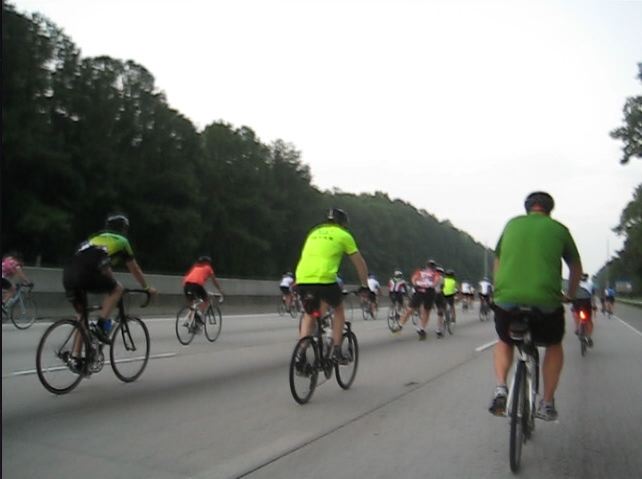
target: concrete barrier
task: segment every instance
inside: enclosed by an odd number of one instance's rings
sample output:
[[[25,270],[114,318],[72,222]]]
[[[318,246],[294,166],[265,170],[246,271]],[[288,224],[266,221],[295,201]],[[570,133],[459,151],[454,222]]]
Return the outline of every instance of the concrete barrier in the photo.
[[[222,309],[224,313],[233,314],[276,312],[280,297],[279,280],[247,280],[217,277],[225,293],[225,299]],[[72,315],[72,307],[65,297],[62,281],[62,268],[47,268],[25,267],[25,272],[34,283],[33,295],[38,307],[38,316],[42,318],[54,318]],[[127,305],[130,311],[141,316],[174,315],[184,303],[182,283],[182,276],[150,274],[146,274],[147,282],[160,292],[146,309],[137,308],[136,298],[130,298]],[[117,272],[115,276],[125,287],[139,288],[139,286],[130,274]],[[99,304],[101,297],[90,295],[90,304]],[[212,287],[206,285],[206,290]]]

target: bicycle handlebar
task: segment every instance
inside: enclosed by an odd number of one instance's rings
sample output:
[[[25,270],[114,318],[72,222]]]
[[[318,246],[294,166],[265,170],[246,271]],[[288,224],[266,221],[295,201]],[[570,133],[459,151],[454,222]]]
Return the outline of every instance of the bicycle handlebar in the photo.
[[[132,289],[126,288],[124,291],[125,294],[142,294],[146,295],[146,298],[143,304],[140,305],[141,308],[144,308],[148,306],[151,301],[152,295],[149,290],[143,289]]]
[[[223,303],[223,299],[224,299],[223,295],[219,293],[209,292],[208,293],[209,296],[218,298],[218,303],[221,304]]]

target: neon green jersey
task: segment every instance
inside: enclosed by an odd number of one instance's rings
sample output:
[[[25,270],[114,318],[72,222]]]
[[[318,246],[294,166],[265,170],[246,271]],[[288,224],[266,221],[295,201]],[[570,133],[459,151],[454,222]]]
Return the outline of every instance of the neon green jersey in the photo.
[[[443,289],[442,287],[442,292],[444,296],[450,296],[454,295],[457,291],[457,283],[455,279],[449,277],[445,277],[444,280]]]
[[[111,264],[117,265],[121,262],[126,262],[135,257],[130,244],[127,238],[119,234],[111,232],[101,232],[89,238],[88,243],[90,245],[101,248],[106,251],[111,261]]]
[[[352,255],[358,251],[355,240],[347,230],[333,223],[326,223],[317,226],[308,233],[295,274],[297,284],[329,284],[336,283],[338,271],[344,254]]]
[[[569,264],[579,260],[579,254],[573,238],[565,226],[546,215],[538,213],[532,213],[514,218],[507,223],[495,249],[499,262],[499,266],[495,276],[495,302],[499,305],[524,305],[546,307],[560,307],[562,298],[561,258]]]

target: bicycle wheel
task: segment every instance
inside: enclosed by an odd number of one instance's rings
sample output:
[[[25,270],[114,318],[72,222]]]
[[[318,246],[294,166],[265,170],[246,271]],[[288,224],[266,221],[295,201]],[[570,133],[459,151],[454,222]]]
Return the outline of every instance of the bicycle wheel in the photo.
[[[87,356],[86,351],[87,339],[76,320],[64,319],[56,322],[48,327],[39,342],[36,355],[36,368],[38,377],[43,386],[49,391],[59,395],[67,393],[74,389],[84,377],[71,362],[71,356],[75,339],[77,334],[81,335],[81,349],[77,357],[83,358]]]
[[[445,327],[449,334],[452,335],[454,334],[454,324],[452,320],[452,313],[449,308],[447,308],[445,314]]]
[[[418,326],[417,325],[419,321],[419,312],[416,308],[412,313],[412,322],[414,326]]]
[[[341,347],[342,355],[350,360],[347,365],[335,364],[335,373],[338,384],[343,389],[348,389],[352,385],[357,373],[359,358],[359,352],[357,339],[355,334],[350,330],[343,332]]]
[[[510,415],[510,447],[509,451],[510,467],[513,472],[517,472],[520,469],[522,446],[524,442],[524,433],[525,409],[526,397],[525,366],[523,362],[519,361],[516,367],[512,393],[512,401]]]
[[[399,321],[400,317],[398,311],[393,306],[389,311],[387,318],[387,321],[388,327],[391,332],[395,332],[398,331],[399,327]]]
[[[206,312],[204,324],[205,334],[206,338],[211,342],[213,342],[219,337],[222,327],[222,316],[220,308],[218,306],[214,307],[210,304]]]
[[[194,310],[187,306],[181,308],[177,314],[175,326],[176,336],[181,344],[186,345],[190,344],[195,335],[196,329]]]
[[[284,316],[286,312],[286,308],[282,298],[279,298],[279,300],[277,304],[277,311],[279,315],[280,316]]]
[[[37,313],[37,309],[35,301],[29,295],[23,295],[11,306],[10,316],[11,320],[17,329],[27,329],[33,324],[36,319]]]
[[[587,348],[587,341],[585,329],[585,325],[581,322],[579,329],[578,336],[580,341],[581,349],[581,357],[585,356]]]
[[[112,368],[116,376],[123,382],[133,382],[141,375],[145,368],[149,359],[150,351],[150,344],[149,333],[147,328],[143,321],[136,317],[128,316],[125,319],[121,319],[112,336],[112,344],[110,350],[110,359]]]
[[[319,356],[318,345],[312,336],[306,336],[298,341],[292,354],[289,369],[289,377],[290,389],[293,397],[298,404],[306,404],[312,396],[317,384],[319,371],[317,367],[319,363]]]

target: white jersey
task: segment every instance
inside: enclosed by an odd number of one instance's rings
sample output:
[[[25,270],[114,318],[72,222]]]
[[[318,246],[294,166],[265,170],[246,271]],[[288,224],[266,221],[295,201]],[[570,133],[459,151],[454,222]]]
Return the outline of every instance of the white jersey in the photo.
[[[479,283],[479,287],[480,289],[479,294],[484,295],[488,295],[491,293],[492,289],[492,285],[489,281],[485,281],[483,280]]]
[[[294,278],[286,275],[286,276],[283,277],[280,284],[280,287],[290,288],[291,286],[294,282]]]
[[[463,282],[461,285],[461,290],[462,294],[470,294],[471,292],[471,287],[469,283],[467,282]]]
[[[368,278],[368,287],[372,293],[377,293],[380,288],[380,284],[379,283],[376,279],[372,278]]]

